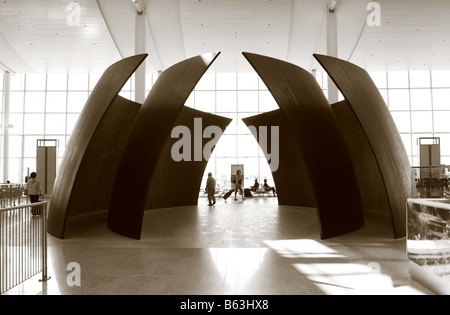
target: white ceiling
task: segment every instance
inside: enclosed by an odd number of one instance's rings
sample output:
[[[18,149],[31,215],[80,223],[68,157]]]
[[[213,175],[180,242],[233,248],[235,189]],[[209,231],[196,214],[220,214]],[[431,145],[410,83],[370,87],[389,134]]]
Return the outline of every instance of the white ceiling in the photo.
[[[309,70],[320,67],[312,57],[312,53],[326,54],[325,21],[328,0],[139,0],[144,7],[147,20],[147,71],[161,71],[189,57],[213,51],[222,51],[213,68],[217,71],[251,71],[250,66],[242,55],[243,51],[262,54],[291,62]],[[67,21],[69,0],[0,0],[0,70],[8,70],[14,73],[29,72],[103,72],[111,63],[135,54],[135,21],[137,10],[132,0],[78,0],[81,9],[79,26],[70,26]],[[378,0],[381,10],[381,26],[370,26],[366,24],[368,0],[337,0],[336,7],[338,38],[338,57],[352,62],[368,69],[450,69],[450,0]]]

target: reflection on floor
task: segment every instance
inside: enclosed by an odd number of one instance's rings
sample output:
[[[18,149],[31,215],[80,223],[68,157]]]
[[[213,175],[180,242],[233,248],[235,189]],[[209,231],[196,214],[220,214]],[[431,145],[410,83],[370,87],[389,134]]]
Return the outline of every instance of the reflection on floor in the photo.
[[[220,199],[214,207],[208,207],[206,199],[200,197],[198,206],[156,210],[146,212],[141,240],[127,239],[108,230],[105,225],[106,214],[100,214],[95,218],[81,218],[70,225],[72,231],[79,225],[83,226],[85,232],[75,235],[69,232],[66,239],[62,240],[49,236],[49,281],[43,283],[38,281],[39,275],[12,289],[5,294],[123,294],[176,295],[243,295],[404,294],[432,294],[409,278],[405,239],[396,240],[392,239],[389,222],[385,216],[372,212],[366,212],[366,225],[359,230],[342,236],[326,240],[320,240],[315,209],[278,205],[275,197],[265,197],[233,201]],[[74,285],[79,278],[80,286]]]

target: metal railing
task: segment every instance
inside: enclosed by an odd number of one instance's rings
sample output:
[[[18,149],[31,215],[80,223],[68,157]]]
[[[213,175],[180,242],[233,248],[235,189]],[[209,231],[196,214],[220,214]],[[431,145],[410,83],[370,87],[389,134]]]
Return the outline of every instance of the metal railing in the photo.
[[[50,279],[47,274],[47,213],[48,201],[31,203],[18,206],[0,209],[0,294],[9,290],[41,272],[43,277],[39,281],[46,281]]]
[[[0,184],[0,208],[12,207],[20,205],[26,202],[26,194],[27,184]]]

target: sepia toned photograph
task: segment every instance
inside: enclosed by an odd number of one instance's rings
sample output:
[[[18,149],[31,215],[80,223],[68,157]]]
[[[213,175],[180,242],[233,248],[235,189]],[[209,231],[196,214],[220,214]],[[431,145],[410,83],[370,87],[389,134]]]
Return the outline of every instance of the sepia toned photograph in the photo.
[[[449,295],[450,284],[450,0],[4,0],[0,6],[0,296],[48,295],[145,296],[168,312],[279,311],[295,308],[302,296],[365,295]]]

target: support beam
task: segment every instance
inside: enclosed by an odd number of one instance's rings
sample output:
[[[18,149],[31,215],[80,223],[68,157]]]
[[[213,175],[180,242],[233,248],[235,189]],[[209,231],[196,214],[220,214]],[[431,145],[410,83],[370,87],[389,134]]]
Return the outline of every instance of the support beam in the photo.
[[[335,11],[336,0],[331,3],[327,13],[326,20],[326,45],[327,55],[338,58],[338,54],[337,23],[337,17]],[[328,100],[330,104],[338,102],[339,98],[339,93],[337,88],[332,80],[328,75]]]
[[[144,12],[138,12],[136,16],[135,27],[135,55],[143,54],[146,53],[146,37],[147,21]],[[143,62],[136,71],[134,76],[135,78],[135,101],[138,103],[143,104],[145,100],[146,95],[145,91],[146,81],[146,62]]]
[[[9,125],[10,103],[10,85],[11,75],[9,71],[4,73],[3,105],[4,103],[3,112],[3,182],[9,181]]]

